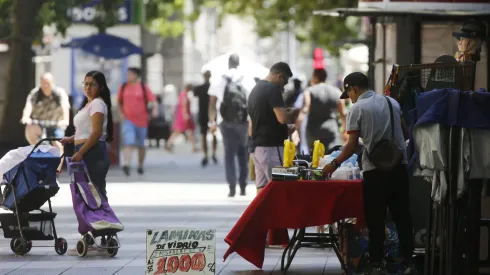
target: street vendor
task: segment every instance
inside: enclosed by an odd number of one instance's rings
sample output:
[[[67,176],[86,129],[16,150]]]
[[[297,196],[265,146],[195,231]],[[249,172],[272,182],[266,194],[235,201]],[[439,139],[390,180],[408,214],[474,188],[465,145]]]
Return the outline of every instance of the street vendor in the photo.
[[[396,100],[377,94],[368,88],[368,78],[360,72],[354,72],[345,77],[343,84],[344,90],[340,99],[350,98],[353,104],[347,117],[347,125],[348,141],[337,158],[323,168],[323,176],[328,177],[345,161],[349,159],[355,152],[361,137],[364,144],[364,150],[362,159],[363,175],[364,179],[363,186],[364,208],[367,227],[369,231],[369,254],[373,269],[372,275],[385,274],[382,264],[385,235],[385,219],[387,208],[389,208],[399,234],[400,244],[405,266],[405,274],[416,274],[415,268],[411,263],[413,252],[413,231],[411,215],[409,209],[409,178],[407,168],[407,161],[405,149],[405,141],[401,125],[401,114],[400,107]],[[392,164],[389,169],[381,168],[374,156],[377,149],[391,144],[393,152]]]

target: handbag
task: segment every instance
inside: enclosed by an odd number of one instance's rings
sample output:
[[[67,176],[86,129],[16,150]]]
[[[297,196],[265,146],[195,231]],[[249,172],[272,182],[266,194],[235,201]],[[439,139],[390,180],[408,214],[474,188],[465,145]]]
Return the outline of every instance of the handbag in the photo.
[[[394,118],[393,111],[393,107],[391,102],[385,95],[385,98],[388,104],[390,112],[391,138],[392,139],[388,139],[382,140],[375,144],[374,148],[368,152],[368,158],[371,163],[377,168],[383,170],[390,170],[397,165],[401,163],[403,156],[403,151],[398,148],[395,143]]]

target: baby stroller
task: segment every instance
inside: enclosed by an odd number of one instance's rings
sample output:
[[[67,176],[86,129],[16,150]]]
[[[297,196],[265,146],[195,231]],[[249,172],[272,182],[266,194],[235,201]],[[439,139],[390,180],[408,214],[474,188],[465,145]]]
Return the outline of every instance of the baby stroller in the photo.
[[[12,168],[3,175],[3,180],[0,185],[0,207],[13,212],[14,213],[0,214],[0,226],[3,230],[5,238],[11,238],[10,247],[13,252],[18,255],[23,255],[29,252],[33,246],[32,240],[54,240],[54,247],[57,254],[64,255],[67,251],[68,244],[64,238],[58,238],[56,231],[54,220],[57,214],[53,212],[50,198],[56,195],[60,188],[59,188],[56,177],[58,164],[60,164],[61,158],[57,149],[49,145],[40,145],[44,142],[49,141],[57,141],[60,139],[43,139],[36,144],[28,154],[30,147],[22,147],[12,152],[16,152],[17,156],[23,155],[24,160],[18,163],[12,157],[13,154],[4,156],[4,158],[9,158],[10,164],[16,164]],[[49,212],[39,209],[48,201]],[[29,213],[38,209],[41,213]],[[52,149],[56,150],[57,154],[53,153]],[[5,186],[2,193],[1,186]]]
[[[114,257],[117,254],[120,244],[116,233],[124,230],[124,227],[118,219],[109,205],[105,197],[101,195],[98,189],[91,181],[86,167],[84,162],[71,162],[71,158],[67,156],[66,160],[68,172],[70,176],[71,182],[70,186],[74,210],[79,224],[78,230],[82,237],[77,243],[76,247],[77,253],[81,258],[87,255],[89,245],[93,244],[98,248],[105,249],[110,257]],[[96,237],[102,237],[100,247],[96,241]]]

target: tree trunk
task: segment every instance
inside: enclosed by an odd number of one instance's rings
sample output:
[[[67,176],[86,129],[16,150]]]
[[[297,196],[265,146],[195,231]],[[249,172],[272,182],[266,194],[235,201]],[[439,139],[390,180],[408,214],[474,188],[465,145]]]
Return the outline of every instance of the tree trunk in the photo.
[[[7,86],[5,90],[5,103],[0,130],[0,142],[4,146],[13,147],[13,148],[27,144],[25,139],[24,130],[24,126],[20,122],[26,98],[30,90],[34,89],[34,83],[35,67],[32,60],[34,54],[31,47],[39,29],[37,25],[36,19],[40,9],[45,0],[15,0],[13,9],[12,36],[9,53],[10,59]]]

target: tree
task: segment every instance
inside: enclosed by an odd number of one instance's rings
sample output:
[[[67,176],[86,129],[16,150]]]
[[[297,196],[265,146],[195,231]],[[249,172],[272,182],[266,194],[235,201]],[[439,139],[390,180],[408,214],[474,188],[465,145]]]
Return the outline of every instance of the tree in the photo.
[[[339,48],[335,42],[344,38],[352,36],[359,31],[356,24],[348,25],[345,18],[334,17],[316,16],[312,15],[314,10],[327,10],[342,7],[352,7],[357,6],[357,0],[252,0],[210,0],[219,11],[222,17],[228,14],[251,17],[255,19],[255,25],[257,33],[262,37],[269,37],[276,33],[289,30],[293,32],[300,41],[305,41],[310,42],[316,45],[325,47],[331,54],[337,55]],[[294,27],[289,23],[294,21]]]
[[[34,85],[32,81],[34,73],[34,65],[32,61],[34,54],[32,50],[33,42],[38,41],[42,44],[43,27],[47,25],[55,25],[58,32],[64,34],[71,23],[68,10],[73,7],[89,2],[88,0],[0,0],[0,13],[9,12],[1,15],[0,23],[11,23],[1,26],[0,31],[1,35],[8,35],[10,63],[7,84],[5,90],[5,97],[2,120],[0,127],[0,142],[9,146],[18,146],[25,144],[24,137],[24,126],[19,124],[27,95]],[[100,31],[115,23],[115,8],[121,0],[103,0],[96,6],[102,13],[94,23]]]

